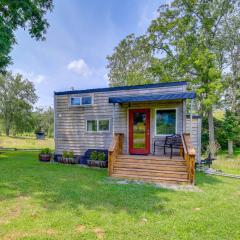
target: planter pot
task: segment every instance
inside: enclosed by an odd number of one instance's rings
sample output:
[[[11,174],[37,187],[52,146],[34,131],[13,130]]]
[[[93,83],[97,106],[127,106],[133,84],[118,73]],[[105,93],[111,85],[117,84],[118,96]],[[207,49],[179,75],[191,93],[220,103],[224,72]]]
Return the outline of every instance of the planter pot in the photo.
[[[107,161],[92,160],[87,160],[88,167],[89,166],[95,167],[106,168],[107,166]]]
[[[50,154],[39,154],[39,160],[45,162],[50,162],[52,155]]]
[[[60,158],[59,161],[60,163],[71,164],[76,164],[77,162],[75,158]]]

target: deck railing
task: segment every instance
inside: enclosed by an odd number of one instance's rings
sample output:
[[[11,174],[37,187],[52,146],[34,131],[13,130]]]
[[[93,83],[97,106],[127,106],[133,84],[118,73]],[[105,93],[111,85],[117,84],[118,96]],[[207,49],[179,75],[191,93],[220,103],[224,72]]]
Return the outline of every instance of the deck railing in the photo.
[[[122,154],[123,148],[123,138],[124,134],[120,133],[115,133],[111,146],[109,147],[108,156],[108,175],[111,176],[112,176],[114,165],[115,162],[118,155],[121,154]]]
[[[182,135],[182,139],[183,147],[180,151],[180,155],[185,159],[187,166],[188,174],[188,178],[191,184],[194,184],[195,180],[195,161],[196,153],[194,148],[192,144],[190,134],[186,133],[183,133]]]

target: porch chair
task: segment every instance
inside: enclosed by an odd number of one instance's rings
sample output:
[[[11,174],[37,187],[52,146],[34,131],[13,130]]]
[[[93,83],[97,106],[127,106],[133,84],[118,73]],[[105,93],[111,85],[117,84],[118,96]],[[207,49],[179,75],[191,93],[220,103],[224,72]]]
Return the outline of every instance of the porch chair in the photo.
[[[173,151],[173,149],[180,149],[182,145],[182,141],[181,136],[180,134],[174,134],[170,136],[166,136],[165,140],[163,145],[162,146],[162,141],[158,139],[156,139],[152,142],[154,142],[154,149],[153,153],[155,156],[156,147],[159,147],[164,149],[164,155],[166,155],[166,148],[171,148],[170,159],[172,159]]]

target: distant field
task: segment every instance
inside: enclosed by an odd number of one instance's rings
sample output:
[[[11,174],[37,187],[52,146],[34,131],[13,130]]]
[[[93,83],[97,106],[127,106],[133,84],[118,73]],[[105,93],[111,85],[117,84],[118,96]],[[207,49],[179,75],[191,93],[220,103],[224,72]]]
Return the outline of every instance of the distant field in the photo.
[[[34,138],[36,137],[24,136],[15,136],[17,137],[9,136],[11,137],[4,136],[0,136],[0,147],[7,148],[29,149],[39,149],[48,147],[49,148],[54,149],[54,139],[52,138],[47,138],[44,140],[38,140]]]
[[[234,154],[233,156],[228,156],[227,151],[225,151],[221,152],[217,157],[217,160],[214,161],[212,166],[214,169],[221,170],[226,173],[236,174],[240,174],[240,149],[238,148],[239,149],[235,149]]]

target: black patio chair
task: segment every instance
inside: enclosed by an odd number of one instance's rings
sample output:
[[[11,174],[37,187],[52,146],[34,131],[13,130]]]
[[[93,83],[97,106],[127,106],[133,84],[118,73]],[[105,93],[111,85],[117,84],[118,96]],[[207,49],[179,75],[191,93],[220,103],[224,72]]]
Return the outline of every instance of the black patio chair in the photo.
[[[174,134],[170,136],[166,136],[165,140],[163,145],[162,146],[162,141],[158,140],[159,139],[154,140],[154,149],[153,154],[155,154],[156,148],[157,147],[163,148],[164,150],[164,155],[166,155],[166,148],[170,148],[171,150],[170,157],[172,160],[173,150],[174,149],[180,149],[182,145],[182,141],[181,136],[180,134]]]

